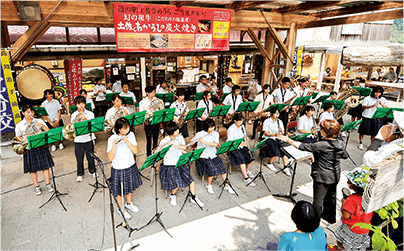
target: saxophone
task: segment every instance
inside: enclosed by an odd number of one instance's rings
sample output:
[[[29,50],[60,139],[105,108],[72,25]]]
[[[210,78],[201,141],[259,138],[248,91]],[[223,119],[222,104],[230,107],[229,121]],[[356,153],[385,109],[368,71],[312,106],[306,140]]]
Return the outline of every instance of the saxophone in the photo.
[[[33,122],[30,122],[22,136],[18,136],[14,137],[11,144],[12,146],[12,150],[18,154],[20,155],[26,153],[28,149],[28,136],[30,136],[38,134],[42,132],[42,129],[38,122],[31,121]]]
[[[336,110],[334,116],[335,116],[335,120],[339,120],[341,118],[348,112],[350,108],[356,107],[359,103],[358,102],[354,102],[349,101],[345,102],[344,106],[342,110]],[[348,90],[341,94],[337,99],[337,100],[344,101],[351,97],[352,96],[359,93],[358,91],[351,87],[349,87]]]
[[[185,122],[184,120],[186,113],[187,109],[187,105],[186,105],[183,112],[182,111],[181,115],[178,120],[179,122],[178,126],[180,130],[181,129]],[[185,102],[184,100],[183,102]]]
[[[112,135],[112,131],[114,127],[116,120],[117,120],[122,117],[129,115],[126,110],[125,110],[120,106],[111,117],[109,120],[105,120],[105,124],[104,131],[106,135]]]
[[[87,120],[84,115],[84,114],[79,112],[79,113],[75,118],[75,119],[73,123],[69,123],[63,127],[63,137],[66,139],[70,141],[73,141],[75,137],[74,132],[74,123],[76,123],[81,122]]]

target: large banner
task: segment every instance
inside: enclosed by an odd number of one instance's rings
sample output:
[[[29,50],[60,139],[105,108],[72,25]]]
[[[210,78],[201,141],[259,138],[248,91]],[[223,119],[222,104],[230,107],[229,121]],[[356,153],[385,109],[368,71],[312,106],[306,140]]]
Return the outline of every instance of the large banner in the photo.
[[[120,3],[113,3],[114,9],[114,22],[117,47],[118,52],[156,52],[179,51],[218,51],[229,50],[229,34],[231,18],[231,11],[220,9],[206,9],[190,7],[180,7],[164,5],[136,4]]]
[[[82,60],[65,60],[64,63],[65,72],[66,80],[67,93],[69,105],[75,104],[74,103],[74,97],[75,97],[80,94],[80,90],[82,87]]]
[[[293,76],[297,75],[301,75],[302,69],[302,62],[304,46],[300,46],[295,48],[293,60],[293,66],[291,71],[291,75]]]
[[[14,130],[16,124],[21,121],[21,115],[19,111],[18,101],[16,96],[14,83],[11,71],[11,67],[9,61],[9,56],[6,50],[1,50],[1,71],[0,100],[0,132],[1,134],[9,132]]]

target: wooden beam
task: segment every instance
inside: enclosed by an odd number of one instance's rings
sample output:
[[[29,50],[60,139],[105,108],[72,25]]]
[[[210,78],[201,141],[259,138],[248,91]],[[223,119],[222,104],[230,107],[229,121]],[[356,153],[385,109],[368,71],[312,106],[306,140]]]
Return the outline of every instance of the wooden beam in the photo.
[[[288,39],[288,47],[287,45],[288,50],[288,54],[290,57],[290,59],[293,58],[293,54],[295,50],[296,43],[297,31],[295,28],[295,23],[292,23],[287,35]],[[291,72],[293,65],[293,60],[287,60],[285,69],[286,73]]]
[[[346,3],[348,1],[307,1],[305,2],[300,4],[288,6],[277,9],[272,10],[272,12],[283,13],[294,13],[298,12],[303,11],[318,9],[326,7],[338,5],[342,3]]]
[[[388,66],[403,66],[403,48],[402,44],[392,44],[384,45],[383,44],[376,46],[368,46],[364,45],[360,46],[354,46],[352,45],[342,49],[342,57],[341,61],[343,65],[348,65],[352,66],[356,65],[367,66],[381,66],[379,65]]]
[[[273,60],[269,60],[265,57],[263,57],[264,63],[261,80],[261,85],[263,88],[263,85],[267,84],[271,84],[270,78],[271,70],[271,68],[275,65],[270,63],[274,61]],[[265,39],[265,49],[268,55],[271,56],[274,54],[275,47],[275,43],[271,36],[268,32],[266,32]]]
[[[259,5],[265,4],[272,1],[233,1],[235,2],[225,5],[226,10],[227,9],[233,9],[236,11],[238,11],[244,9],[255,7]]]
[[[299,29],[311,28],[320,27],[340,25],[348,24],[361,23],[373,21],[389,20],[394,19],[398,19],[403,18],[403,9],[396,9],[398,10],[380,12],[368,14],[364,14],[346,17],[323,20],[312,21],[306,22],[297,23],[296,28]]]
[[[8,31],[7,25],[6,23],[2,21],[1,24],[1,42],[0,47],[2,48],[6,48],[10,46],[11,44]]]
[[[194,2],[196,1],[170,1],[170,5],[176,5],[177,7],[181,7],[189,4]]]

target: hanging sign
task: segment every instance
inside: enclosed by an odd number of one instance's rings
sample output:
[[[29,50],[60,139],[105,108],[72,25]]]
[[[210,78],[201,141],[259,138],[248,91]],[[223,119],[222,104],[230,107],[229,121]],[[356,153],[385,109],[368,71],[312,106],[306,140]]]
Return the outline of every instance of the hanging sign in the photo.
[[[292,76],[298,75],[301,75],[302,69],[302,63],[303,53],[304,47],[302,46],[298,46],[300,47],[296,47],[295,50],[293,60],[293,67],[291,71],[292,75],[291,73]]]
[[[229,50],[229,35],[231,19],[231,11],[222,9],[208,9],[188,7],[180,7],[163,5],[137,4],[113,2],[114,10],[114,20],[115,34],[118,52],[156,52],[179,51],[218,51]]]
[[[8,52],[5,50],[1,50],[1,64],[2,66],[0,78],[1,78],[0,95],[0,131],[1,134],[9,132],[14,130],[17,123],[21,121],[21,115],[19,111],[19,107],[15,91],[14,83],[12,75]]]
[[[68,101],[70,105],[75,103],[74,102],[74,98],[81,93],[80,92],[80,91],[82,87],[82,60],[65,60],[64,63],[67,91]]]

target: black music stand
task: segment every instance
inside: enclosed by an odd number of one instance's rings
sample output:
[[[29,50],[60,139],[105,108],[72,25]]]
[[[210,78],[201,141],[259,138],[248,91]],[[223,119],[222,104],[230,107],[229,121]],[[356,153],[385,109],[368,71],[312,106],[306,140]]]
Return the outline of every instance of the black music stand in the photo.
[[[158,222],[163,228],[166,233],[172,238],[173,238],[169,232],[168,232],[160,218],[163,212],[159,212],[158,207],[158,203],[157,182],[157,169],[155,164],[163,158],[172,145],[169,145],[161,150],[154,154],[149,156],[145,161],[139,171],[141,171],[146,168],[150,166],[154,169],[154,180],[155,200],[155,214],[150,220],[147,224],[139,228],[138,230],[140,230],[154,222]]]
[[[269,187],[264,178],[262,170],[263,155],[262,151],[263,149],[262,147],[268,143],[266,142],[270,139],[269,138],[268,136],[267,138],[258,143],[257,146],[251,151],[253,152],[258,149],[261,149],[260,155],[261,159],[259,172],[256,175],[252,180],[251,182],[247,184],[247,186],[251,184],[253,182],[258,178],[261,178],[268,190],[271,194],[271,191]]]
[[[236,150],[240,144],[244,141],[244,138],[242,138],[235,140],[226,142],[222,144],[219,148],[216,153],[216,155],[222,154],[225,156],[224,154],[228,152],[230,152]],[[222,189],[218,199],[220,199],[226,184],[231,187],[237,196],[238,196],[237,192],[236,191],[232,186],[228,178],[230,167],[230,161],[228,157],[227,162],[227,168],[226,177],[225,179],[219,187],[222,187]]]
[[[63,140],[63,131],[62,133],[63,128],[62,127],[58,127],[58,128],[51,129],[46,132],[41,133],[36,135],[29,136],[28,139],[28,145],[29,149],[38,148],[36,147],[45,146]],[[49,200],[39,207],[40,208],[41,208],[53,199],[57,198],[65,211],[67,211],[67,210],[59,197],[63,195],[67,195],[67,193],[60,193],[57,189],[53,167],[51,165],[52,179],[53,184],[54,188],[54,191]]]
[[[221,105],[219,106],[213,107],[213,108],[209,116],[209,118],[217,117],[222,116],[226,116],[228,112],[231,107],[231,105]],[[219,132],[219,124],[221,123],[217,123],[217,127],[218,127],[217,131]]]
[[[188,153],[180,156],[179,160],[178,160],[176,165],[175,168],[177,168],[181,166],[187,165],[190,170],[191,166],[190,168],[191,161],[192,162],[199,159],[201,157],[200,156],[205,149],[206,148],[201,148],[196,150],[195,150]],[[190,190],[190,188],[188,185],[188,192],[183,204],[179,212],[180,214],[189,197],[191,197],[199,207],[202,211],[204,209],[198,203],[195,199],[195,195],[192,194]],[[189,184],[191,183],[191,180],[190,180]],[[191,176],[190,174],[190,179],[191,179]]]
[[[137,126],[143,124],[144,124],[146,112],[146,110],[143,111],[135,113],[125,116],[123,117],[127,119],[128,119],[129,122],[131,127]]]
[[[191,120],[191,119],[195,120],[200,117],[201,117],[203,113],[206,109],[206,107],[201,108],[192,110],[191,110],[188,112],[184,119],[184,121]],[[196,121],[194,124],[194,133],[196,133]]]
[[[362,121],[362,119],[360,120],[353,121],[344,126],[341,130],[341,132],[347,131],[348,133],[347,138],[345,143],[345,147],[344,149],[349,158],[353,163],[356,167],[356,164],[354,160],[351,157],[347,151],[347,147],[349,140],[351,131],[359,125]]]
[[[291,182],[289,193],[290,194],[273,194],[274,197],[281,197],[290,199],[296,205],[296,201],[293,197],[297,195],[297,193],[293,193],[293,188],[296,171],[298,162],[310,158],[312,155],[312,153],[302,151],[298,149],[293,146],[287,146],[282,149],[288,158],[293,158],[295,161]]]

